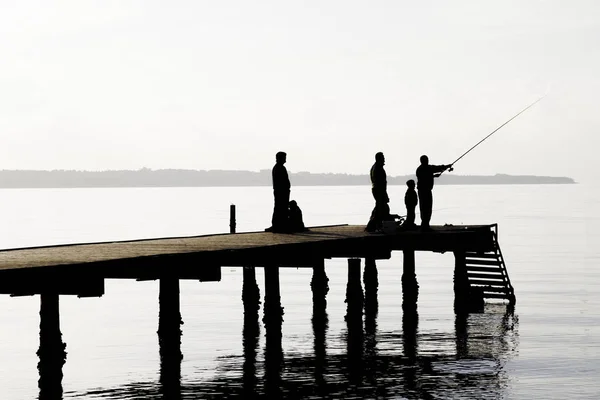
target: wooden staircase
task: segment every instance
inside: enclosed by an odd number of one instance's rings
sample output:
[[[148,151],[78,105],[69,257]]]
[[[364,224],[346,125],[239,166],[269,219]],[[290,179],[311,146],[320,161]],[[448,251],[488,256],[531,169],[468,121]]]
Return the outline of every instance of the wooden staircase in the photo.
[[[468,281],[470,287],[472,291],[479,292],[484,299],[501,299],[508,300],[510,304],[515,304],[516,300],[513,287],[510,281],[502,253],[498,241],[497,225],[493,225],[492,230],[494,243],[493,250],[488,252],[478,252],[468,251],[464,253],[464,259]]]

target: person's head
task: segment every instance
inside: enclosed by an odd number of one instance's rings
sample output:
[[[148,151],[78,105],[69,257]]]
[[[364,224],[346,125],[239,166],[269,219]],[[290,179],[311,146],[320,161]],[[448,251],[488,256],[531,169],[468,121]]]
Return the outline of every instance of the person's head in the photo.
[[[294,200],[291,200],[289,203],[289,207],[290,209],[294,209],[298,207],[297,204],[298,203]]]
[[[415,181],[411,179],[407,181],[406,184],[408,188],[413,189],[415,188]]]
[[[377,154],[376,152],[375,158],[376,162],[382,165],[385,164],[385,160],[384,156],[382,152],[378,152]]]
[[[286,162],[286,158],[287,154],[285,152],[281,151],[276,154],[276,162],[282,164],[283,164]]]
[[[427,156],[428,155],[423,155],[420,157],[420,161],[422,165],[427,165],[429,164],[429,160]]]

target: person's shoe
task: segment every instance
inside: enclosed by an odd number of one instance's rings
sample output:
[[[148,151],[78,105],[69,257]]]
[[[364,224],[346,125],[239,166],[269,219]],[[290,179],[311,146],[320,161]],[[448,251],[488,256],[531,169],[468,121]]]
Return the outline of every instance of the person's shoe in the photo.
[[[263,231],[268,232],[273,232],[273,228],[274,229],[272,226],[267,228]]]
[[[429,225],[422,225],[421,224],[420,231],[425,232],[429,232],[433,230]]]

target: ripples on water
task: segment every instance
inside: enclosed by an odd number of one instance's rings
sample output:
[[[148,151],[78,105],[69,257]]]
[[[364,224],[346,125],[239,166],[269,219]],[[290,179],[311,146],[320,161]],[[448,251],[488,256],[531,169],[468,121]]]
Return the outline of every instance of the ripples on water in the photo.
[[[348,324],[345,330],[340,332],[328,332],[327,313],[321,312],[313,321],[313,352],[281,354],[281,343],[267,341],[265,348],[259,348],[259,335],[265,334],[265,328],[258,325],[257,321],[246,321],[244,330],[240,338],[244,345],[243,354],[219,358],[214,379],[194,381],[181,378],[179,365],[161,365],[159,381],[132,383],[118,387],[70,394],[74,397],[108,399],[141,399],[252,398],[378,398],[443,399],[447,398],[496,399],[505,397],[508,377],[504,367],[507,360],[514,356],[518,345],[518,319],[507,306],[500,304],[488,304],[483,314],[456,315],[455,332],[419,334],[418,313],[402,315],[402,332],[384,332],[377,330],[377,308],[371,310],[358,325]],[[339,354],[328,354],[328,346],[346,345],[346,352]]]

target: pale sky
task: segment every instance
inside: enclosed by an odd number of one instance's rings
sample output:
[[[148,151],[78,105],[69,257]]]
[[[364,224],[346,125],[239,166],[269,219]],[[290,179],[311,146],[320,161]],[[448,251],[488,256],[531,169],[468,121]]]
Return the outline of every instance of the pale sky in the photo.
[[[386,153],[388,175],[413,174],[421,154],[428,154],[432,163],[448,163],[548,90],[548,96],[456,164],[456,174],[489,174],[498,173],[570,176],[581,182],[597,182],[600,109],[597,105],[600,86],[600,1],[506,0],[401,1],[391,0],[248,1],[244,0],[178,1],[0,0],[0,169],[73,169],[86,170],[160,168],[259,170],[272,167],[277,150],[287,151],[289,171],[367,173],[377,150]]]

